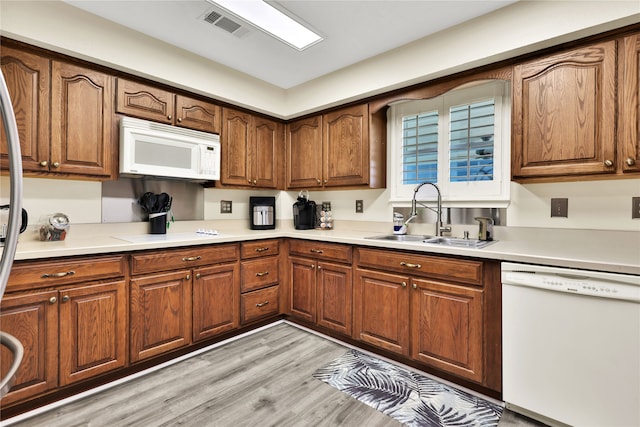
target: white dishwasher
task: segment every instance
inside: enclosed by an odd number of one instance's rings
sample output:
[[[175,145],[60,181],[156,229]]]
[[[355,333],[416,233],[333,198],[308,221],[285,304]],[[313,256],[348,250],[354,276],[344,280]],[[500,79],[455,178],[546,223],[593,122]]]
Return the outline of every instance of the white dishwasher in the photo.
[[[560,425],[609,427],[613,426],[640,427],[640,276],[510,263],[502,263],[503,389],[503,398],[508,408],[551,425]]]

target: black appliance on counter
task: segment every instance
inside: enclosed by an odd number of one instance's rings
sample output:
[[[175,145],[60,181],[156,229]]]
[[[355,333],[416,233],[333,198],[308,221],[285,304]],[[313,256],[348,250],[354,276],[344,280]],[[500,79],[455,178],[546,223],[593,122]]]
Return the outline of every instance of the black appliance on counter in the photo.
[[[309,200],[308,191],[305,195],[301,191],[297,198],[297,202],[293,204],[293,217],[295,229],[301,230],[314,229],[316,220],[316,202]]]
[[[260,230],[275,229],[276,208],[275,201],[275,197],[255,197],[251,196],[249,203],[250,229],[255,230]]]

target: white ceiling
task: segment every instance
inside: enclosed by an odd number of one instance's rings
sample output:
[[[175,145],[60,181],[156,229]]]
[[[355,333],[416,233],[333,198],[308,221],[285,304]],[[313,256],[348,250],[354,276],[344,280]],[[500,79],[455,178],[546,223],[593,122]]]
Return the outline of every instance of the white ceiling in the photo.
[[[324,37],[323,41],[301,52],[282,43],[227,13],[225,15],[244,26],[245,34],[239,37],[204,21],[203,17],[215,8],[204,0],[126,0],[65,0],[66,3],[189,51],[282,88],[287,89],[420,39],[434,33],[491,12],[518,0],[453,0],[445,1],[423,0],[373,0],[332,1],[328,0],[287,0],[274,2],[278,8],[305,22]]]

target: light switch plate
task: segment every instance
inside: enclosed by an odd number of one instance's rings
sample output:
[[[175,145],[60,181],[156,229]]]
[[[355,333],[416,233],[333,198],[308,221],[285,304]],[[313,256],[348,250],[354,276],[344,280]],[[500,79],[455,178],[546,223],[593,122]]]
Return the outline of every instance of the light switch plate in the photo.
[[[228,214],[232,213],[232,201],[227,201],[221,200],[220,209],[220,213],[224,213],[222,214],[228,213]]]
[[[632,197],[632,219],[639,219],[640,217],[640,197]]]
[[[568,198],[551,198],[551,217],[561,217],[568,218]]]

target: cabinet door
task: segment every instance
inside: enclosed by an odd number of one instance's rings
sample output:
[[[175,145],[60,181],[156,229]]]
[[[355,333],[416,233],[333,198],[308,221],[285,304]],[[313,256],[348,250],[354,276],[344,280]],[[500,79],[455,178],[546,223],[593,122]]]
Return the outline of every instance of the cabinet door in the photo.
[[[514,70],[513,141],[513,154],[512,169],[514,177],[562,176],[611,173],[615,172],[616,74],[616,45],[614,40],[555,55],[516,66]]]
[[[49,151],[49,134],[50,62],[47,58],[3,46],[1,53],[1,69],[6,81],[17,123],[23,166],[23,171],[48,171]],[[8,170],[8,149],[4,127],[0,124],[0,169]]]
[[[311,322],[315,322],[315,311],[316,297],[315,293],[316,285],[316,262],[312,260],[303,258],[290,257],[290,314],[301,319]]]
[[[480,383],[483,378],[483,319],[482,314],[483,290],[424,280],[414,279],[412,285],[411,308],[412,358],[442,370]]]
[[[352,267],[350,266],[323,262],[319,262],[317,269],[317,324],[342,333],[346,335],[351,335],[352,329]]]
[[[176,272],[147,276],[131,279],[130,294],[130,353],[130,360],[134,362],[158,355],[168,351],[188,345],[191,341],[191,274],[190,269]]]
[[[250,171],[251,185],[262,188],[277,188],[281,178],[282,170],[282,163],[281,159],[283,150],[281,149],[284,140],[283,127],[280,123],[259,117],[254,118],[255,126],[254,141],[250,154],[251,164]]]
[[[82,287],[60,290],[60,325],[59,329],[60,345],[60,385],[64,386],[126,365],[127,324],[126,317],[127,306],[125,280]]]
[[[621,169],[625,172],[640,172],[640,33],[623,39],[620,43],[620,66],[619,107],[618,136],[620,152]]]
[[[0,400],[0,404],[5,405],[51,390],[58,386],[58,291],[44,291],[35,293],[14,296],[6,293],[1,303],[0,322],[2,331],[10,334],[19,340],[24,348],[24,356],[11,391]],[[0,373],[4,379],[13,361],[11,354],[5,347],[0,346]]]
[[[409,355],[409,301],[410,293],[408,287],[409,280],[407,276],[357,269],[354,283],[353,318],[353,337],[364,342],[404,355]]]
[[[51,137],[51,172],[96,176],[105,179],[112,177],[113,155],[117,152],[112,134],[113,122],[113,100],[112,77],[96,71],[65,63],[52,61]]]
[[[116,112],[126,115],[168,124],[172,124],[174,117],[174,94],[170,92],[151,86],[146,85],[124,79],[118,78],[117,83]]]
[[[178,126],[211,133],[220,133],[221,115],[221,108],[214,104],[191,98],[181,95],[176,95],[175,100],[175,115],[176,113],[175,124]]]
[[[322,116],[317,116],[295,121],[287,125],[286,138],[286,162],[287,180],[286,184],[287,188],[316,188],[322,186],[323,173],[322,170]]]
[[[366,185],[369,181],[369,141],[368,104],[364,104],[331,112],[323,116],[323,143],[323,164],[324,186]]]
[[[193,341],[199,341],[237,328],[239,324],[239,308],[240,280],[238,263],[234,263],[194,270],[193,291]]]
[[[249,163],[250,159],[250,145],[253,137],[252,124],[252,117],[250,114],[223,107],[223,126],[221,138],[221,184],[249,186],[251,184]]]

